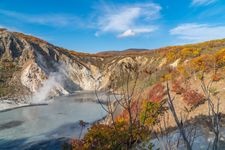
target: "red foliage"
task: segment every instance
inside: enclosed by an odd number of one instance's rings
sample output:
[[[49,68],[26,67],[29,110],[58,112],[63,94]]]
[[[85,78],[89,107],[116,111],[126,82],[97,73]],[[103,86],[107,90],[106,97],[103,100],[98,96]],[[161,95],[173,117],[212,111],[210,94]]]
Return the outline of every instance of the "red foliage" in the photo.
[[[140,103],[142,102],[140,102],[136,100],[137,101],[132,102],[131,106],[130,104],[131,114],[133,118],[131,119],[135,119],[137,118],[133,116],[135,116],[139,113],[140,109]],[[127,110],[123,110],[119,116],[117,116],[116,120],[119,121],[117,120],[123,119],[124,121],[128,121],[129,117],[129,114]]]
[[[182,94],[185,90],[181,85],[181,83],[177,81],[173,81],[172,84],[172,91],[176,93],[177,94]]]
[[[148,95],[148,100],[152,101],[153,102],[161,102],[163,99],[166,93],[165,92],[165,86],[160,83],[158,84],[157,84],[154,86],[153,87],[149,92]]]
[[[182,94],[183,98],[183,99],[188,105],[193,106],[197,106],[203,103],[204,103],[205,98],[204,97],[203,95],[199,93],[194,90],[189,90],[187,91]]]

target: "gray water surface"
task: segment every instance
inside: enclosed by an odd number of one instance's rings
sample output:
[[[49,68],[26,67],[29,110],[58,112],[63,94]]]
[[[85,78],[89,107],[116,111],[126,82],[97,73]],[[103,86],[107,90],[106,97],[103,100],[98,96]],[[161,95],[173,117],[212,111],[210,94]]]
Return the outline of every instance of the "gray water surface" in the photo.
[[[24,107],[4,112],[0,112],[0,149],[50,149],[58,149],[65,140],[63,139],[77,138],[81,135],[81,128],[78,122],[82,120],[90,123],[102,118],[106,115],[106,113],[99,104],[92,102],[77,102],[76,95],[72,97],[61,97],[54,100],[54,102],[47,105],[27,107]],[[82,135],[86,130],[85,128],[82,132]]]

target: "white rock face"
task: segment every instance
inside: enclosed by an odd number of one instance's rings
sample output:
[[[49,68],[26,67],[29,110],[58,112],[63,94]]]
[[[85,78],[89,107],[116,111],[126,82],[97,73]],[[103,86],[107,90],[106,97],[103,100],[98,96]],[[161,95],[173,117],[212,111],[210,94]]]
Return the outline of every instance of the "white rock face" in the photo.
[[[167,60],[168,59],[164,58],[161,60],[161,62],[158,67],[161,68],[162,68],[162,66],[166,64]]]
[[[174,61],[174,62],[170,64],[171,67],[176,68],[180,61],[180,58]]]
[[[98,86],[97,80],[100,75],[101,74],[97,73],[94,72],[96,71],[98,72],[98,69],[94,67],[88,68],[84,66],[79,66],[78,64],[74,63],[70,64],[66,64],[67,72],[67,77],[74,81],[81,89],[86,90],[95,90],[97,88],[98,90],[99,84]]]
[[[36,65],[38,64],[32,63],[31,63],[22,71],[21,76],[21,83],[29,89],[30,89],[31,92],[36,92],[43,82],[46,78],[46,75],[45,74],[39,66]]]

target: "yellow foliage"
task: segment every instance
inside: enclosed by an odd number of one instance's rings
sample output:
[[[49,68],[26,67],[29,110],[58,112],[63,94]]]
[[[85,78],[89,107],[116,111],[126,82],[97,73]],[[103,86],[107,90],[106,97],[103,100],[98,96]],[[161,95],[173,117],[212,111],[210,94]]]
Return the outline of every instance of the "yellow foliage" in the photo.
[[[222,49],[217,52],[215,54],[216,63],[218,67],[221,67],[225,65],[225,49]]]
[[[142,110],[141,108],[140,119],[142,124],[149,126],[154,125],[158,120],[158,116],[163,113],[165,108],[163,108],[161,103],[152,102],[145,100],[144,100],[141,106]]]
[[[176,59],[176,52],[172,50],[170,50],[166,55],[167,60],[168,62],[172,61]]]
[[[126,122],[127,118],[126,120],[123,116],[120,116],[116,118],[116,122],[121,123],[122,123]]]
[[[202,71],[204,72],[208,70],[213,67],[215,63],[214,58],[212,55],[202,55],[196,58],[192,59],[191,64],[191,68],[195,71]]]
[[[165,74],[162,79],[162,81],[167,81],[172,79],[172,73],[167,73],[169,74]]]
[[[180,55],[182,59],[184,59],[188,57],[195,57],[200,55],[201,49],[197,48],[184,48],[180,51]]]

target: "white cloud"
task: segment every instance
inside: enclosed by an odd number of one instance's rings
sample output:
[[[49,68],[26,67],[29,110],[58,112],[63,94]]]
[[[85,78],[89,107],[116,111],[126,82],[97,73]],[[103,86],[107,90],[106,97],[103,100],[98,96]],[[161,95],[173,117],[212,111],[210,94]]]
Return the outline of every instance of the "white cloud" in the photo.
[[[156,27],[152,26],[153,27],[147,27],[149,28],[144,27],[146,28],[142,28],[132,29],[134,30],[130,29],[129,29],[118,35],[117,37],[122,38],[134,36],[138,34],[147,33],[154,32],[152,31],[156,30]]]
[[[103,11],[100,13],[104,14],[102,16],[98,18],[98,24],[97,24],[99,31],[104,33],[107,32],[116,33],[118,38],[119,37],[125,37],[134,36],[138,34],[153,32],[153,31],[157,28],[152,25],[150,25],[152,21],[160,17],[160,12],[161,8],[158,4],[153,3],[149,3],[145,4],[138,4],[122,6],[108,6],[102,7]]]
[[[135,36],[136,34],[133,30],[129,29],[128,30],[117,36],[120,37],[122,38],[123,37]]]
[[[210,40],[217,39],[225,38],[225,26],[212,25],[204,24],[190,23],[186,23],[188,24],[182,24],[170,30],[170,34],[178,36],[178,38],[183,40],[187,40],[191,42],[197,42]]]
[[[192,5],[194,6],[207,5],[208,5],[215,2],[217,0],[192,0]]]
[[[74,24],[80,21],[79,20],[77,17],[69,15],[63,14],[48,14],[30,15],[17,12],[6,10],[0,9],[0,14],[4,15],[11,18],[16,19],[23,22],[39,24],[43,25],[58,26],[66,26]]]

